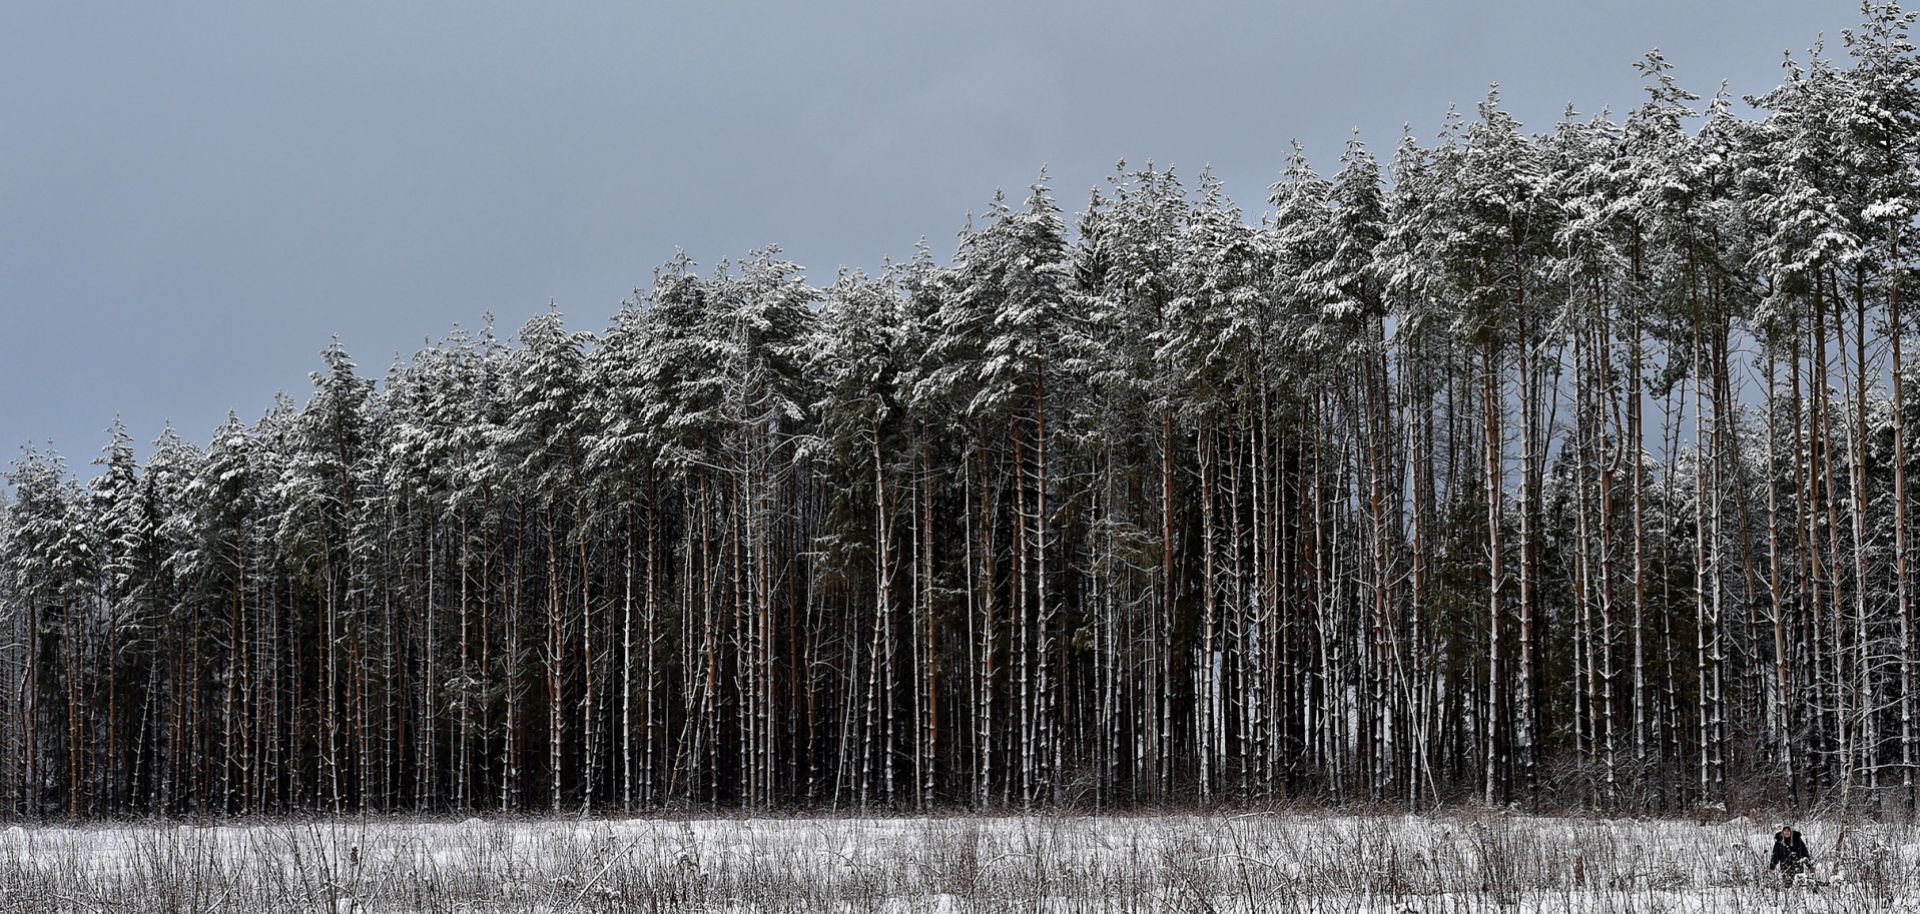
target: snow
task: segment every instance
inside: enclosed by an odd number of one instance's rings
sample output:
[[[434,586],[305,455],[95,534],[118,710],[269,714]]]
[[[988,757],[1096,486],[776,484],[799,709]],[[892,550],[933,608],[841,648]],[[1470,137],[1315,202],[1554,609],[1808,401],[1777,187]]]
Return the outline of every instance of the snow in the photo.
[[[39,910],[591,911],[596,910],[956,912],[1018,910],[1409,912],[1540,911],[1579,912],[1669,911],[1708,914],[1751,910],[1920,912],[1920,826],[1854,825],[1835,865],[1836,824],[1813,822],[1803,828],[1819,862],[1809,883],[1784,891],[1763,867],[1771,828],[1737,820],[1712,823],[1532,817],[1500,813],[1417,816],[1329,816],[1255,813],[1238,815],[564,820],[358,820],[214,826],[10,827],[0,845],[0,907]]]

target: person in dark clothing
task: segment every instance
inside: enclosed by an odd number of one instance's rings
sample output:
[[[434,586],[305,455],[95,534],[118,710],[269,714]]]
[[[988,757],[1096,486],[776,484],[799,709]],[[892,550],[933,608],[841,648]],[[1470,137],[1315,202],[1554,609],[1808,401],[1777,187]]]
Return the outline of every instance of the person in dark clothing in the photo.
[[[1791,885],[1794,876],[1802,872],[1809,853],[1802,836],[1788,824],[1783,824],[1774,837],[1774,842],[1769,869],[1780,869],[1787,885]]]

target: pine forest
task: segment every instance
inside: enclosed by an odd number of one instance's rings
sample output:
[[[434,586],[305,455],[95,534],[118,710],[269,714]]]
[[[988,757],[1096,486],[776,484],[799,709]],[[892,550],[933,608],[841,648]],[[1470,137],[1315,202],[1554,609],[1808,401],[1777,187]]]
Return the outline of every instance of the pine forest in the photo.
[[[307,389],[210,431],[137,442],[116,422],[96,456],[21,449],[0,504],[0,812],[50,818],[428,811],[1164,809],[1319,804],[1424,809],[1446,804],[1640,813],[1712,808],[1912,809],[1920,760],[1920,523],[1908,480],[1920,466],[1920,381],[1906,339],[1920,256],[1920,55],[1908,36],[1915,14],[1877,3],[1833,47],[1787,56],[1778,86],[1754,96],[1688,90],[1657,51],[1637,63],[1646,92],[1629,108],[1523,126],[1493,91],[1426,138],[1350,141],[1333,161],[1280,150],[1268,195],[1247,208],[1207,172],[1123,161],[1091,194],[1064,203],[1046,175],[969,216],[955,243],[926,244],[875,272],[811,276],[772,246],[719,262],[667,261],[607,320],[541,309],[515,331],[480,321],[380,370],[328,345]]]

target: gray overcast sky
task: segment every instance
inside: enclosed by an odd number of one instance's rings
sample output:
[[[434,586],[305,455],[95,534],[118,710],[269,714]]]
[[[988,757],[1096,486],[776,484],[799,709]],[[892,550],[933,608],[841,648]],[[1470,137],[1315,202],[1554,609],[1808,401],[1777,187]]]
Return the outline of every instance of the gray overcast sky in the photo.
[[[1404,122],[1430,137],[1451,101],[1469,109],[1496,80],[1511,111],[1544,131],[1565,103],[1624,112],[1641,98],[1633,60],[1658,45],[1684,83],[1706,95],[1725,78],[1739,95],[1775,86],[1782,55],[1855,23],[1858,4],[1844,0],[1539,0],[1208,3],[891,2],[866,4],[385,2],[88,4],[22,0],[0,10],[0,449],[50,439],[85,476],[116,412],[144,444],[168,421],[201,442],[231,408],[255,419],[280,389],[303,398],[328,336],[338,334],[367,374],[491,310],[507,333],[554,298],[574,326],[596,329],[679,246],[704,265],[775,241],[823,283],[842,265],[872,268],[926,236],[944,260],[967,211],[980,209],[996,186],[1023,189],[1045,162],[1070,213],[1118,159],[1175,163],[1190,177],[1209,161],[1239,203],[1256,216],[1293,136],[1328,173],[1353,126],[1384,159]]]

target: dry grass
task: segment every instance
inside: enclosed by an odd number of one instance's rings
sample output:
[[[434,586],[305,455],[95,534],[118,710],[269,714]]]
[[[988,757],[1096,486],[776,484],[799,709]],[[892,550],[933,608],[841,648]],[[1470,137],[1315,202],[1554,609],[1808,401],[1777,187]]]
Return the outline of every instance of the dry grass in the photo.
[[[1850,828],[1843,854],[1830,853],[1839,829],[1823,822],[1807,825],[1822,885],[1783,891],[1762,868],[1769,828],[1742,821],[1714,824],[1506,816],[1330,816],[1249,814],[1232,816],[819,819],[348,821],[226,826],[13,827],[0,835],[0,912],[590,912],[1004,912],[1386,912],[1416,914],[1523,911],[1589,912],[1722,911],[1920,911],[1920,826],[1861,824]]]

